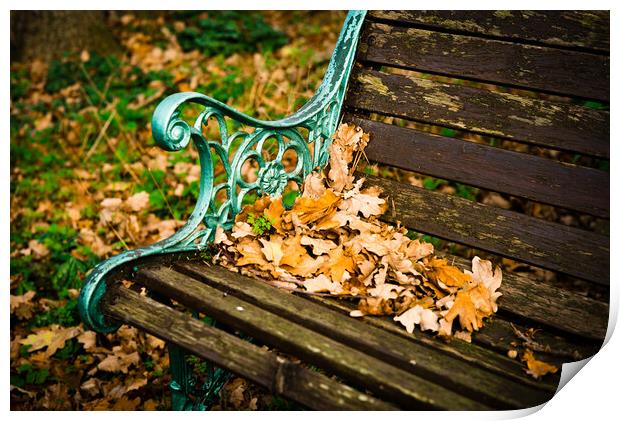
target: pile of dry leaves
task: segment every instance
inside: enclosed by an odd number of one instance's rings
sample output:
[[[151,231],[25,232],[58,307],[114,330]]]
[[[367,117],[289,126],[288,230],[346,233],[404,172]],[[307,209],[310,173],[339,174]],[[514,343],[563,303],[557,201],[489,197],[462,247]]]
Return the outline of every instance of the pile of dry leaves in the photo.
[[[244,273],[259,277],[276,286],[309,294],[360,297],[358,309],[351,312],[350,316],[391,315],[411,333],[417,324],[423,330],[430,330],[442,336],[455,336],[470,342],[470,333],[483,327],[483,319],[496,312],[502,276],[500,268],[493,270],[491,262],[474,257],[471,271],[462,271],[444,259],[433,256],[433,245],[409,237],[405,228],[392,226],[378,220],[388,206],[377,187],[363,187],[364,178],[355,180],[353,172],[370,138],[358,127],[342,124],[335,135],[330,150],[329,171],[312,173],[305,181],[302,193],[289,211],[283,207],[282,198],[264,197],[244,208],[237,217],[231,235],[219,229],[215,240],[225,248],[217,257],[218,262],[230,268],[241,268]],[[452,326],[458,318],[458,327]]]

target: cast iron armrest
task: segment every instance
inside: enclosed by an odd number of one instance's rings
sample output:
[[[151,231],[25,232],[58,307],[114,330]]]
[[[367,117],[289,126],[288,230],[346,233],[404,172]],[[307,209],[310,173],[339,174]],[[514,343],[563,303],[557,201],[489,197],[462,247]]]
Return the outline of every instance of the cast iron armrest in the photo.
[[[98,264],[88,275],[79,297],[79,311],[86,328],[102,333],[113,332],[119,327],[118,323],[105,317],[99,305],[107,290],[106,280],[112,282],[111,272],[122,267],[131,270],[137,259],[159,254],[197,250],[205,246],[212,240],[218,226],[229,230],[245,196],[250,191],[273,196],[280,196],[288,182],[294,180],[300,184],[313,169],[324,166],[328,160],[328,147],[339,122],[341,109],[352,64],[354,60],[360,31],[366,11],[350,11],[347,16],[322,84],[312,98],[296,113],[281,120],[271,121],[259,120],[238,111],[217,100],[199,93],[176,93],[164,99],[155,110],[152,120],[153,137],[160,147],[168,151],[177,151],[186,147],[192,139],[199,154],[201,168],[200,191],[195,207],[186,224],[170,237],[148,246],[120,253]],[[257,180],[249,183],[240,176],[241,167],[248,159],[255,159],[259,166]],[[227,176],[227,181],[214,185],[213,165],[211,151],[215,152],[224,166]],[[266,139],[276,139],[278,146],[277,158],[266,162],[260,153]],[[197,104],[203,109],[192,124],[181,118],[181,108],[187,104]],[[280,160],[288,149],[297,153],[297,167],[291,172],[286,172]],[[256,129],[251,133],[240,131],[228,134],[226,118]],[[206,139],[202,128],[211,122],[219,127],[220,141]],[[227,190],[227,200],[217,208],[214,201],[215,195],[222,190]],[[229,149],[234,140],[240,146],[233,151]],[[309,150],[309,144],[314,144],[313,153]]]

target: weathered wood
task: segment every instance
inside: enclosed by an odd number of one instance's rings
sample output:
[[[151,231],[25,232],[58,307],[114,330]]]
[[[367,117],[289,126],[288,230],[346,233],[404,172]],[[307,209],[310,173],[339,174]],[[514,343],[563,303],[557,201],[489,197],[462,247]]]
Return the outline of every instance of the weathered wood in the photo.
[[[500,313],[487,319],[483,328],[472,334],[473,345],[454,338],[447,343],[441,342],[424,332],[415,332],[409,334],[388,317],[364,317],[364,321],[387,332],[418,341],[424,342],[429,341],[431,347],[439,346],[444,351],[460,358],[472,357],[477,359],[470,362],[474,364],[481,363],[488,370],[496,372],[496,368],[500,368],[501,372],[495,373],[519,380],[527,384],[536,383],[550,391],[556,391],[560,377],[548,376],[537,381],[525,376],[522,363],[507,357],[506,352],[513,347],[509,344],[521,342],[513,332],[511,322],[524,333],[530,327],[542,327],[537,324],[533,326],[512,321]],[[568,338],[544,330],[537,333],[536,340],[541,343],[550,347],[548,354],[558,361],[571,362],[592,356],[600,349],[601,343],[581,340],[574,341]],[[306,297],[327,307],[338,310],[346,314],[355,309],[356,305],[350,301],[321,297]]]
[[[457,129],[466,130],[483,135],[525,142],[547,147],[603,157],[609,157],[609,112],[573,105],[523,97],[517,95],[458,85],[440,83],[418,77],[386,73],[365,69],[357,69],[352,75],[346,101],[348,107]]]
[[[453,32],[479,35],[501,39],[568,48],[577,48],[599,52],[609,52],[610,36],[610,11],[453,11],[446,10],[436,11],[419,11],[415,10],[397,11],[369,11],[369,19]]]
[[[203,323],[169,307],[127,289],[120,287],[115,289],[106,302],[103,309],[109,316],[138,327],[166,341],[174,343],[235,373],[267,388],[272,392],[294,400],[311,408],[322,410],[378,410],[397,409],[392,405],[365,394],[292,362],[269,351]]]
[[[368,175],[366,185],[378,185],[389,195],[394,207],[382,217],[389,222],[400,221],[406,226],[418,231],[491,252],[548,269],[565,273],[604,285],[609,285],[609,238],[595,233],[546,221],[521,214],[470,201],[462,198],[428,190],[383,178]]]
[[[521,367],[515,367],[520,379],[510,375],[506,376],[506,365],[514,365],[514,361],[500,358],[486,350],[471,350],[472,346],[466,347],[464,354],[453,358],[454,351],[444,352],[449,347],[438,341],[418,341],[414,337],[405,339],[349,317],[320,304],[281,291],[260,281],[233,273],[221,267],[210,267],[197,262],[175,264],[175,269],[179,271],[285,318],[403,369],[491,405],[510,405],[514,407],[523,407],[541,402],[548,393],[556,391],[557,383],[544,391],[536,390],[547,385],[526,380]],[[489,360],[495,366],[492,373],[477,362]],[[499,390],[510,390],[510,393],[498,393]]]
[[[588,98],[605,102],[609,102],[609,57],[594,54],[492,40],[476,37],[444,33],[420,29],[396,27],[377,23],[366,25],[358,50],[358,60],[409,69],[421,72],[439,74],[459,78],[487,82],[526,89],[531,89],[561,95]]]
[[[505,354],[514,347],[515,342],[523,347],[523,343],[514,332],[514,328],[525,334],[529,328],[537,329],[533,339],[538,344],[542,346],[542,350],[536,350],[538,355],[545,355],[545,358],[560,363],[572,362],[593,356],[599,351],[602,345],[602,339],[600,342],[586,341],[560,336],[542,326],[536,325],[521,321],[517,322],[500,313],[486,321],[483,329],[481,329],[472,336],[474,343],[479,344]]]
[[[163,268],[147,268],[139,271],[136,276],[136,280],[148,288],[173,299],[193,309],[206,314],[249,335],[263,343],[294,355],[314,365],[338,376],[353,386],[369,390],[378,397],[393,402],[406,409],[489,409],[487,405],[459,394],[345,345],[258,307],[248,302],[222,292],[181,273]]]
[[[372,138],[365,152],[370,160],[445,179],[453,180],[483,188],[493,190],[587,213],[602,217],[609,217],[609,173],[589,168],[559,162],[527,154],[515,152],[452,138],[449,138],[351,116],[345,116],[345,121],[349,121],[363,128]]]

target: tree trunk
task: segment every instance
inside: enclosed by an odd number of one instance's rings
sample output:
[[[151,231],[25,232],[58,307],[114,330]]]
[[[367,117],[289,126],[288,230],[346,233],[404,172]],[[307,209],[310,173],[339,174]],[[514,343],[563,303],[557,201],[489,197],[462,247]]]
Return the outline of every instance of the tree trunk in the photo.
[[[102,11],[11,11],[11,61],[29,61],[36,58],[46,61],[61,58],[65,52],[76,53],[86,50],[103,54],[117,53],[121,51],[120,46],[112,33],[106,24],[106,12]]]

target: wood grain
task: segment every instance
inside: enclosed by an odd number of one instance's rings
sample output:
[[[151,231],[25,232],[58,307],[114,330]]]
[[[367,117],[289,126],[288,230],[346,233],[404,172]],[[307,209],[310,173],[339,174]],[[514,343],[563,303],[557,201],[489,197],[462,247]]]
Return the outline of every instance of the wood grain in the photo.
[[[123,322],[132,324],[166,341],[174,343],[235,373],[268,388],[272,393],[281,395],[314,409],[321,410],[384,410],[397,408],[366,394],[362,393],[264,349],[201,322],[189,316],[125,288],[116,287],[105,303],[104,310],[106,314]]]
[[[454,77],[498,84],[568,96],[594,99],[598,101],[609,102],[609,57],[595,54],[520,44],[469,36],[444,33],[421,29],[397,27],[376,23],[365,25],[358,50],[358,59],[363,61],[404,68],[426,73],[433,73]]]
[[[176,265],[175,269],[214,287],[248,301],[267,310],[375,357],[449,388],[492,405],[511,405],[515,407],[533,404],[557,387],[557,383],[551,384],[532,382],[524,374],[520,364],[489,351],[466,344],[461,352],[435,339],[420,340],[417,335],[406,334],[403,338],[348,316],[348,312],[334,311],[329,305],[334,299],[327,298],[319,304],[294,295],[286,294],[263,282],[233,273],[219,266],[208,267],[197,262]],[[497,390],[512,390],[511,394],[498,394]],[[488,370],[490,364],[493,368]]]
[[[368,18],[398,25],[409,25],[437,30],[476,35],[512,41],[567,48],[576,48],[603,53],[609,53],[610,37],[610,15],[609,11],[495,11],[452,11],[446,10],[430,11],[407,10],[403,11],[369,11]]]
[[[370,391],[378,398],[392,402],[406,409],[457,409],[484,409],[489,407],[478,400],[472,399],[373,357],[267,311],[253,304],[222,292],[190,277],[167,268],[145,268],[137,273],[136,280],[148,288],[216,319],[246,334],[263,343],[295,356],[328,372],[336,375],[354,387]]]
[[[547,147],[603,157],[609,157],[609,112],[573,105],[523,97],[511,94],[464,86],[435,82],[428,79],[406,75],[391,74],[365,69],[357,69],[351,76],[349,90],[345,102],[347,107],[442,126],[469,131],[483,135],[519,141]]]
[[[563,163],[540,157],[418,131],[347,115],[344,121],[349,121],[361,127],[370,134],[372,140],[369,144],[365,152],[370,160],[445,179],[452,180],[541,202],[571,209],[605,218],[609,218],[609,204],[610,178],[609,173],[590,168]]]
[[[394,223],[399,220],[406,226],[420,232],[436,236],[545,268],[564,273],[605,285],[609,285],[609,267],[610,261],[609,238],[592,232],[569,227],[486,205],[469,201],[465,199],[432,191],[387,179],[368,175],[366,184],[380,186],[393,202],[393,210],[387,212],[383,217],[386,221]]]

